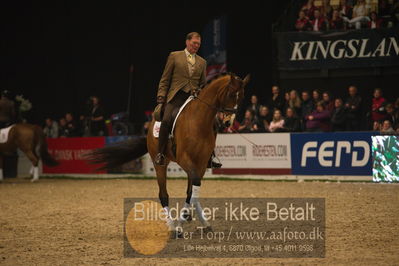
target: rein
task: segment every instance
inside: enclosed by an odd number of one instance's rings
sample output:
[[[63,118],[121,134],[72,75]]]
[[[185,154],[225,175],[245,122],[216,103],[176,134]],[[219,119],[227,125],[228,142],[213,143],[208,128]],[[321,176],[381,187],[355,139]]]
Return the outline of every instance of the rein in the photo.
[[[206,105],[211,108],[217,110],[215,111],[231,114],[236,114],[238,111],[238,106],[235,108],[215,107],[217,106],[213,105],[212,105],[203,100],[198,97],[198,94],[195,94],[194,97],[194,99],[198,99],[198,100]],[[231,87],[230,83],[226,88],[229,87],[229,88]]]
[[[194,96],[194,99],[198,99],[198,100],[206,105],[211,108],[214,109],[219,112],[235,114],[239,111],[238,110],[237,108],[223,108],[225,107],[219,108],[214,105],[212,105],[203,100],[197,96]]]

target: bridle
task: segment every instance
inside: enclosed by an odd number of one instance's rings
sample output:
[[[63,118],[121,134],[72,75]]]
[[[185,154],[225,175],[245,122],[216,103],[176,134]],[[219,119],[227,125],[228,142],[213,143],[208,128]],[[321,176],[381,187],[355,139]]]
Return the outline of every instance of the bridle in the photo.
[[[225,114],[236,114],[238,111],[238,91],[237,93],[236,104],[234,108],[220,107],[218,107],[214,105],[210,104],[198,97],[198,95],[194,95],[194,99],[198,99],[198,100],[206,105],[211,108],[219,112],[221,112]],[[230,82],[225,88],[228,89],[233,88]]]

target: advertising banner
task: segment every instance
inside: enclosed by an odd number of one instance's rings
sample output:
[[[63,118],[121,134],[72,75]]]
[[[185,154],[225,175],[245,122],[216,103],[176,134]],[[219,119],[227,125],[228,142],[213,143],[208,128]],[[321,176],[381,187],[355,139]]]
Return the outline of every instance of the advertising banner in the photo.
[[[371,67],[399,65],[399,32],[398,28],[393,28],[389,29],[372,29],[344,31],[322,32],[289,32],[277,34],[278,60],[278,65],[281,70],[311,69]]]
[[[202,33],[201,53],[207,62],[207,80],[211,79],[218,74],[222,73],[227,71],[226,58],[226,44],[227,20],[226,16],[221,16],[210,21],[205,27]]]
[[[349,132],[347,133],[295,133],[291,134],[291,140],[292,174],[297,175],[372,175],[371,138],[376,132]]]
[[[104,147],[105,143],[105,137],[84,137],[82,138],[60,138],[54,139],[48,138],[47,140],[49,153],[61,164],[55,167],[48,167],[43,164],[43,173],[58,173],[56,174],[65,173],[106,173],[104,172],[95,172],[95,169],[99,167],[99,165],[88,164],[84,157],[86,154],[94,149]]]
[[[222,169],[214,169],[212,174],[291,174],[291,168],[290,133],[262,134],[252,133],[254,134],[218,134],[217,138],[215,151],[216,155],[223,165]]]

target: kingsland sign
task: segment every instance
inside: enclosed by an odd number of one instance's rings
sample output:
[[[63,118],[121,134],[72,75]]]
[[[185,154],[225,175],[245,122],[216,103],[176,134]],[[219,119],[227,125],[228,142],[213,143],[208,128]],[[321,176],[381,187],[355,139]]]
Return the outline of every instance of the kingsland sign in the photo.
[[[281,69],[312,69],[329,68],[362,67],[371,67],[399,65],[399,28],[394,29],[368,30],[356,30],[345,32],[320,33],[310,32],[297,32],[281,33],[277,34],[279,67]]]
[[[359,58],[382,57],[394,55],[395,56],[399,56],[399,48],[398,41],[393,37],[383,39],[374,50],[369,44],[369,39],[353,39],[349,40],[321,41],[295,42],[291,54],[290,61],[298,61],[325,59]]]

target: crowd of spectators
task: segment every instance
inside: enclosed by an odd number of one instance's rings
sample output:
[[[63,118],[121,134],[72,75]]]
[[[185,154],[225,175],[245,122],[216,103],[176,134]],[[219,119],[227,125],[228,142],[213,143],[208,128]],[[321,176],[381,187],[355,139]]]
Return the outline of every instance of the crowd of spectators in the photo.
[[[224,113],[218,112],[216,116],[217,132],[222,133],[257,133],[280,132],[321,132],[354,131],[366,130],[379,131],[384,134],[399,134],[399,97],[395,102],[385,99],[381,88],[375,88],[370,106],[366,106],[366,113],[364,107],[366,103],[358,93],[356,86],[349,86],[347,98],[334,98],[331,92],[317,89],[311,91],[307,90],[298,91],[293,89],[283,93],[278,86],[272,86],[270,97],[266,103],[260,103],[256,95],[252,95],[246,108],[242,119],[228,119],[229,123],[225,123],[227,118]],[[85,114],[79,116],[76,120],[72,112],[68,112],[57,120],[47,117],[43,128],[45,135],[50,138],[70,137],[105,136],[109,134],[105,121],[104,110],[98,97],[92,96],[89,100]],[[147,132],[152,114],[148,113],[148,120],[143,127],[143,135]],[[366,127],[361,124],[364,120],[368,121]]]
[[[49,117],[45,119],[45,123],[43,127],[43,130],[46,136],[50,138],[67,137],[97,136],[106,136],[108,131],[106,127],[105,120],[105,115],[104,110],[101,104],[99,97],[93,96],[89,98],[84,114],[79,116],[79,120],[75,119],[75,118],[72,112],[68,112],[62,117],[57,120],[53,118]]]
[[[226,123],[227,117],[222,113],[217,113],[217,125],[219,133],[252,133],[275,132],[315,132],[348,131],[370,130],[379,131],[384,134],[399,134],[399,97],[395,102],[391,102],[383,97],[382,89],[378,88],[374,90],[371,106],[366,106],[366,112],[364,112],[364,102],[361,96],[358,94],[356,85],[348,87],[348,94],[346,98],[333,98],[332,94],[328,91],[316,90],[311,91],[305,90],[300,94],[295,90],[291,90],[283,95],[278,86],[273,86],[270,100],[264,104],[259,104],[257,95],[252,95],[250,103],[245,110],[244,118],[240,121],[235,121],[232,123]],[[362,121],[367,121],[366,127],[361,125]]]
[[[351,1],[347,0],[324,0],[320,1],[311,0],[307,0],[299,11],[295,26],[296,30],[301,31],[315,31],[338,30],[370,28],[389,28],[399,24],[399,0],[380,0],[376,1],[366,0],[355,0]]]

